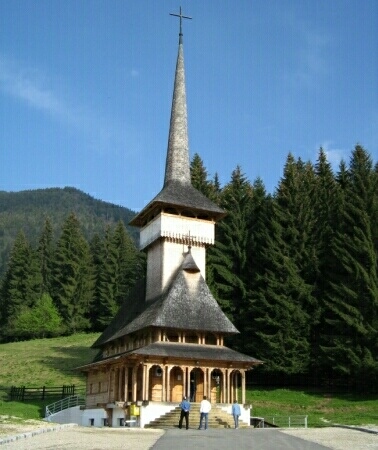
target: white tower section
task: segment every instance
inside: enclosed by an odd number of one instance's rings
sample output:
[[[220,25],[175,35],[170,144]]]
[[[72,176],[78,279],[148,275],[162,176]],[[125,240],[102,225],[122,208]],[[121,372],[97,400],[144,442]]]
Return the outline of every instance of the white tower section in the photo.
[[[188,245],[191,245],[191,253],[203,277],[206,278],[206,247],[210,245],[214,244],[214,221],[204,220],[174,215],[162,212],[150,222],[141,230],[140,237],[140,244],[142,249],[150,244],[147,253],[147,276],[146,299],[150,300],[161,294],[183,261],[184,254],[188,251]]]

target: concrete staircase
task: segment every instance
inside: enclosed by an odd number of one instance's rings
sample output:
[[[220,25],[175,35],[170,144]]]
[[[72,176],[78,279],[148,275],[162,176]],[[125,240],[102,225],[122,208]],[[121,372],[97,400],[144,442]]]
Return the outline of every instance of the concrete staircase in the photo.
[[[216,405],[212,404],[212,408],[208,417],[208,428],[234,428],[234,421],[232,415],[227,413]],[[157,428],[161,429],[174,428],[178,427],[180,416],[180,407],[176,407],[175,409],[165,414],[145,425],[145,428]],[[200,403],[191,403],[191,408],[189,418],[189,428],[198,428],[200,417]],[[240,420],[239,421],[239,427],[242,428],[249,426]],[[185,418],[183,424],[183,429],[185,426]]]

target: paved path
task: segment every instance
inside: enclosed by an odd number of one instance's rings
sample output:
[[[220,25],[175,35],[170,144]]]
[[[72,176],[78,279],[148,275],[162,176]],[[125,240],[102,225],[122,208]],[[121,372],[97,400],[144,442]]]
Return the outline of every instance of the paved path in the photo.
[[[168,430],[155,444],[151,450],[191,449],[224,450],[239,450],[243,449],[264,450],[329,450],[330,448],[283,433],[277,430],[269,429],[210,429],[206,430]]]

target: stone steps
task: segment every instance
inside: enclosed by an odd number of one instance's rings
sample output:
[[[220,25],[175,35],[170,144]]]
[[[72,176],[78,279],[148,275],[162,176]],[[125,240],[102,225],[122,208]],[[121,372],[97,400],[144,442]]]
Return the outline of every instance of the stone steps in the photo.
[[[234,423],[232,415],[223,411],[219,406],[213,405],[208,417],[208,428],[234,428]],[[173,410],[165,414],[145,425],[145,428],[157,428],[164,429],[178,427],[180,416],[180,407],[178,406]],[[191,403],[191,407],[189,419],[190,428],[198,428],[200,417],[200,405],[197,403]],[[242,428],[249,426],[241,421],[239,421],[239,427]],[[183,427],[185,427],[185,418],[183,422]]]

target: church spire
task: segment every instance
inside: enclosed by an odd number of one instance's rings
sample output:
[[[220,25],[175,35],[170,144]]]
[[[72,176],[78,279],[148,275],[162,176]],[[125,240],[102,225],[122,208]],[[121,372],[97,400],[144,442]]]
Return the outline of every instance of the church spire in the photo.
[[[180,6],[180,14],[170,14],[180,18],[179,47],[175,75],[174,89],[172,103],[170,125],[166,164],[164,186],[166,186],[173,181],[177,181],[183,184],[191,184],[190,173],[189,151],[187,118],[186,91],[185,84],[184,55],[183,48],[182,19],[191,19],[191,17],[182,15]]]

